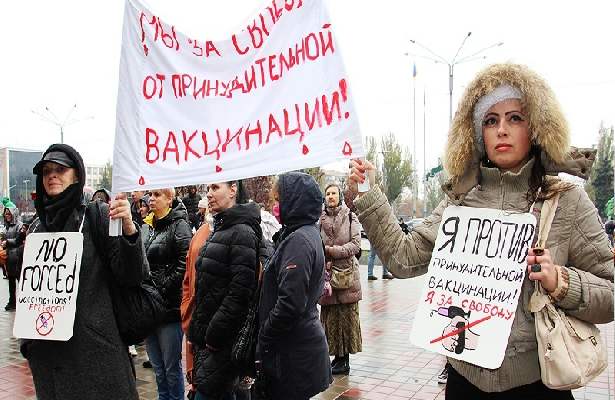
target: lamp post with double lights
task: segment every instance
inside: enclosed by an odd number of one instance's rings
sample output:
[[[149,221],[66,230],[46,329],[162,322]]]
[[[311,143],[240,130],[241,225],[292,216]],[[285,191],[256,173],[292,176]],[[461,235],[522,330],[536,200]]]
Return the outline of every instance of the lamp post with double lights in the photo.
[[[468,32],[464,37],[454,57],[449,61],[426,46],[415,40],[409,40],[412,44],[428,52],[431,55],[419,55],[408,53],[405,55],[427,59],[436,63],[440,63],[448,66],[449,94],[449,125],[452,124],[452,99],[454,83],[454,67],[459,64],[476,60],[485,59],[486,57],[483,53],[493,48],[501,46],[505,43],[499,42],[486,47],[470,55],[462,57],[459,57],[462,50],[468,38],[471,36],[472,32]]]
[[[77,119],[69,119],[74,111],[76,110],[77,106],[75,103],[70,109],[67,114],[63,121],[59,121],[61,120],[48,108],[50,107],[45,107],[45,111],[47,115],[37,111],[31,110],[31,112],[37,115],[42,119],[47,122],[54,124],[60,128],[60,143],[64,143],[64,127],[86,120],[92,119],[95,117],[91,116]]]
[[[454,71],[455,66],[462,63],[483,59],[487,58],[483,53],[493,48],[502,46],[504,42],[499,42],[486,47],[470,55],[466,56],[460,57],[463,48],[467,40],[471,36],[472,32],[468,32],[464,37],[453,58],[449,61],[426,46],[415,40],[409,40],[412,44],[424,50],[430,54],[428,55],[420,55],[408,53],[404,55],[427,59],[436,63],[444,64],[448,66],[449,96],[449,128],[452,124],[453,106]],[[425,125],[424,127],[423,153],[425,158]],[[416,66],[414,66],[413,75],[415,78],[416,74]],[[425,176],[425,161],[424,159],[423,176]],[[426,209],[426,204],[424,204],[424,214]],[[412,133],[416,138],[416,131]],[[425,106],[425,93],[424,95],[424,108]],[[426,188],[423,193],[426,194]],[[412,98],[416,98],[414,94]],[[427,200],[424,197],[424,202]],[[424,124],[425,122],[425,115],[424,117]],[[423,183],[426,185],[427,181]]]

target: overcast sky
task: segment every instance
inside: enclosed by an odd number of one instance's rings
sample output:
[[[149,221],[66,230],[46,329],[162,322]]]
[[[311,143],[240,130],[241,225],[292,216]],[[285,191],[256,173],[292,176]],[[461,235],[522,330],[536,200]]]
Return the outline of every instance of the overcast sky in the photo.
[[[473,32],[460,53],[467,56],[500,41],[505,45],[484,52],[488,59],[459,64],[455,67],[453,104],[454,108],[465,86],[478,71],[490,63],[508,61],[526,64],[546,78],[555,91],[571,126],[573,145],[590,146],[596,142],[600,123],[615,124],[615,36],[613,29],[614,1],[555,2],[549,1],[376,1],[326,0],[336,36],[344,58],[363,134],[379,136],[391,131],[413,151],[413,82],[416,86],[416,140],[418,168],[423,169],[423,91],[426,95],[427,169],[433,167],[442,154],[448,128],[449,106],[447,66],[423,59],[404,56],[406,52],[429,55],[409,42],[414,39],[448,60],[452,59],[467,32]],[[78,104],[70,119],[77,121],[64,129],[65,141],[78,149],[88,163],[103,163],[112,157],[124,1],[95,2],[56,0],[29,2],[4,1],[0,4],[2,48],[0,114],[0,145],[41,150],[60,139],[59,128],[31,112],[44,113],[46,106],[62,121],[73,105]],[[179,30],[199,38],[223,39],[240,28],[263,3],[252,1],[149,0],[151,10]],[[418,78],[412,79],[412,62],[417,64]]]

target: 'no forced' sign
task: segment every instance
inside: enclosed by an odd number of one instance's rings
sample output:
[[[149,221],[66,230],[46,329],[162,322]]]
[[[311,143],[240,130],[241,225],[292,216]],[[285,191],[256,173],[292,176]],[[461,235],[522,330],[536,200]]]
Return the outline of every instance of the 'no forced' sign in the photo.
[[[20,278],[16,314],[13,332],[14,336],[20,338],[66,341],[72,337],[79,283],[79,275],[83,250],[83,235],[78,232],[60,232],[58,233],[33,233],[28,236],[25,244],[23,265]]]

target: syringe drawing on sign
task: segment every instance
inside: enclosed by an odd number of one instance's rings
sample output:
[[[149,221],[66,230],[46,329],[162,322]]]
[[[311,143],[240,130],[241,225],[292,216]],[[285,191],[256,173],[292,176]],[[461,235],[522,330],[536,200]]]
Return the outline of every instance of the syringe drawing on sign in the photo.
[[[470,312],[465,313],[461,307],[454,306],[448,307],[441,307],[436,310],[432,310],[429,316],[433,316],[434,313],[449,318],[450,322],[445,327],[441,336],[430,341],[430,344],[441,342],[443,347],[448,351],[460,354],[465,350],[476,350],[478,343],[479,335],[469,329],[470,328],[491,318],[491,315],[473,322],[469,322]]]

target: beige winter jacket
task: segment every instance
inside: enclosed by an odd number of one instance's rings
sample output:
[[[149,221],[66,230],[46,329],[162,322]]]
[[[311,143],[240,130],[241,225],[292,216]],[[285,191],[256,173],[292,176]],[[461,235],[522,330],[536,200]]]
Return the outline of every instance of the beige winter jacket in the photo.
[[[398,278],[409,278],[426,273],[444,208],[452,204],[524,212],[530,212],[526,195],[532,167],[535,161],[531,160],[516,174],[482,166],[474,148],[471,114],[474,104],[482,95],[503,82],[512,83],[525,94],[525,105],[530,114],[530,126],[537,113],[541,115],[539,128],[532,130],[532,141],[542,147],[543,154],[540,160],[548,173],[565,172],[583,177],[589,173],[595,150],[567,151],[568,133],[565,122],[549,90],[538,77],[523,67],[506,64],[490,67],[469,86],[462,100],[450,134],[447,150],[448,169],[451,179],[443,188],[448,196],[421,225],[417,226],[408,236],[403,234],[383,193],[376,186],[354,201],[359,219],[371,242],[390,271]],[[571,315],[593,323],[606,323],[613,320],[613,281],[614,269],[612,251],[595,207],[581,187],[575,187],[561,193],[555,216],[546,246],[550,251],[555,264],[570,267],[570,283],[568,295],[557,305]],[[453,368],[481,390],[488,392],[499,392],[541,380],[533,316],[527,308],[533,285],[526,276],[509,339],[504,360],[500,368],[491,370],[449,358]]]
[[[349,210],[343,202],[342,205],[332,208],[327,207],[323,212],[320,221],[320,227],[321,237],[325,246],[329,246],[330,250],[326,255],[327,267],[330,273],[330,266],[334,265],[339,268],[344,269],[349,268],[353,269],[353,282],[351,287],[347,289],[333,289],[333,294],[330,296],[323,296],[319,302],[321,305],[344,304],[357,303],[362,297],[360,278],[359,265],[355,255],[360,249],[360,225],[356,215]]]

